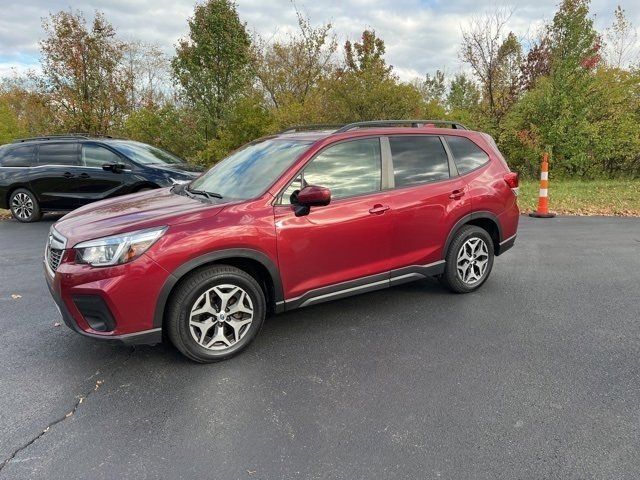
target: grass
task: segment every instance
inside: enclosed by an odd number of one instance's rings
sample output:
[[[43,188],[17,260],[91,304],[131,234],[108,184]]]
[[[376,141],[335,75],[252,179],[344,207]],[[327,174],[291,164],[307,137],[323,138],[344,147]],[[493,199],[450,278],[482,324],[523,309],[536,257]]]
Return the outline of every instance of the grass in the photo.
[[[603,215],[626,216],[640,216],[640,180],[594,180],[590,181],[570,180],[555,180],[551,178],[549,184],[549,205],[550,210],[559,214],[572,215]],[[538,198],[539,181],[520,181],[520,187],[519,206],[524,213],[536,210]]]
[[[640,216],[640,180],[596,180],[590,181],[568,180],[557,180],[551,179],[549,189],[550,210],[559,214],[572,215],[604,215],[627,216]],[[522,212],[527,213],[535,210],[537,206],[539,181],[526,180],[520,182],[520,195],[518,201]],[[9,211],[0,209],[0,219],[5,219],[11,217]]]

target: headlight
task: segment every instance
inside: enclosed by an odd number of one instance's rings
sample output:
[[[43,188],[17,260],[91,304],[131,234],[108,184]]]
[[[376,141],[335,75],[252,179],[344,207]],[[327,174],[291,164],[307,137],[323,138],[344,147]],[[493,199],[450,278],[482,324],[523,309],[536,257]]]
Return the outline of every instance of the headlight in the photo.
[[[78,244],[74,247],[76,251],[76,263],[85,264],[97,267],[110,266],[127,263],[137,258],[155,243],[166,231],[167,227],[163,227],[141,230],[113,236],[92,240]]]

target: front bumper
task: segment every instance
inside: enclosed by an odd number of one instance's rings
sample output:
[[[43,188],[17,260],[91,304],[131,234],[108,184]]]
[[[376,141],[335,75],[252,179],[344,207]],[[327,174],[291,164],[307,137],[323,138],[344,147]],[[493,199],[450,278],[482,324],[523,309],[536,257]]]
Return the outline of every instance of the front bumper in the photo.
[[[106,268],[94,268],[63,261],[54,273],[44,261],[44,275],[50,292],[59,310],[65,324],[74,331],[84,336],[103,341],[132,345],[137,344],[153,344],[162,342],[162,328],[152,325],[158,294],[169,274],[146,255],[142,256],[129,264]],[[95,329],[96,323],[86,319],[81,310],[87,311],[79,299],[99,299],[110,321],[100,325],[101,331]]]

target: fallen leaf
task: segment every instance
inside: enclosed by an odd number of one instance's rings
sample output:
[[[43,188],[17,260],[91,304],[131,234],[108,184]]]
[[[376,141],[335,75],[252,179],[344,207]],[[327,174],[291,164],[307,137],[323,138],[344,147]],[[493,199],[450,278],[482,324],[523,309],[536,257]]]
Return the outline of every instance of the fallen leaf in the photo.
[[[15,300],[15,299],[19,299],[23,297],[22,296],[18,294],[13,294],[12,293],[11,298]]]
[[[247,473],[252,476],[256,473],[256,470],[247,470]]]
[[[54,327],[60,327],[61,325],[59,322],[55,322],[54,325]]]

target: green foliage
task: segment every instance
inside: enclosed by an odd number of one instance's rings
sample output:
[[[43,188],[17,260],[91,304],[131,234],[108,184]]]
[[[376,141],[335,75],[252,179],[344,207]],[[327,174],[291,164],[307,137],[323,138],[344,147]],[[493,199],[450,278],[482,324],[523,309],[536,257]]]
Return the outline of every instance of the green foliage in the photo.
[[[337,70],[322,86],[324,92],[327,121],[345,123],[356,121],[411,118],[419,116],[427,110],[420,93],[414,85],[399,82],[391,67],[387,66],[383,56],[385,49],[384,42],[371,31],[363,31],[361,42],[346,42],[344,47],[345,65]]]
[[[274,130],[272,115],[267,108],[263,105],[264,101],[262,97],[254,93],[238,100],[232,108],[223,123],[219,125],[217,136],[206,144],[204,149],[196,154],[201,164],[210,165],[222,159],[230,152],[250,141],[260,137]]]
[[[205,139],[214,138],[220,123],[229,112],[230,108],[250,82],[250,40],[244,24],[240,22],[235,4],[228,0],[208,0],[204,3],[196,5],[194,15],[189,21],[189,37],[179,41],[172,63],[173,72],[176,80],[189,103],[200,112]]]
[[[17,117],[10,107],[7,102],[0,98],[0,145],[10,142],[24,135],[24,131],[20,125]]]
[[[192,110],[178,107],[172,104],[168,103],[161,106],[153,106],[141,108],[131,113],[125,122],[120,133],[122,136],[161,147],[187,159],[194,159],[199,151],[204,145],[204,139],[198,130],[198,118]]]

